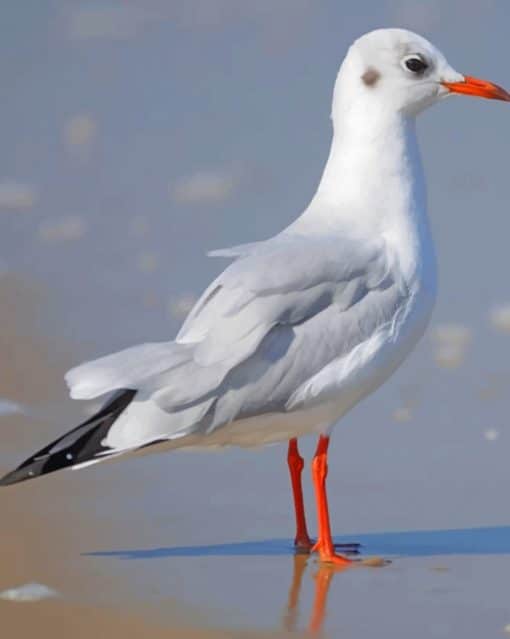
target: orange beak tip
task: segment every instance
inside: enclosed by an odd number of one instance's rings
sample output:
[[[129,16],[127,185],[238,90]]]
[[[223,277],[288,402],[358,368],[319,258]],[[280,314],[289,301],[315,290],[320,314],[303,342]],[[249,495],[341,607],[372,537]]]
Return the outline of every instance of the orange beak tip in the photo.
[[[491,99],[510,102],[510,93],[498,85],[488,81],[483,80],[470,76],[465,76],[464,81],[458,82],[442,82],[442,85],[452,93],[470,95],[487,99]]]

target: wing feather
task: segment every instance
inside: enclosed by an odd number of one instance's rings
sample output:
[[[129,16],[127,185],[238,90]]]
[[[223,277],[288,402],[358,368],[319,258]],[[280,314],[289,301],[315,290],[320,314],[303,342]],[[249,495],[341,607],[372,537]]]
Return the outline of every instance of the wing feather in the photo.
[[[236,250],[241,256],[234,262],[211,284],[190,314],[177,336],[177,343],[196,343],[193,357],[201,366],[210,366],[223,361],[235,366],[251,355],[271,328],[278,324],[299,324],[333,303],[345,310],[373,288],[383,285],[389,276],[389,267],[382,241],[360,246],[359,242],[338,241],[327,238],[310,239],[297,236],[274,240],[263,244],[248,245],[244,251]]]
[[[118,447],[138,446],[157,437],[172,439],[191,433],[210,432],[231,421],[269,412],[286,412],[311,397],[316,397],[317,375],[332,362],[346,357],[377,331],[390,326],[408,293],[393,275],[391,258],[383,241],[364,243],[354,239],[292,236],[279,236],[273,240],[233,248],[216,254],[236,258],[206,290],[188,316],[174,342],[141,345],[83,365],[71,371],[67,377],[73,397],[92,397],[120,387],[138,389],[139,395],[125,416],[117,422],[107,442]],[[144,424],[144,413],[157,415],[153,426]]]

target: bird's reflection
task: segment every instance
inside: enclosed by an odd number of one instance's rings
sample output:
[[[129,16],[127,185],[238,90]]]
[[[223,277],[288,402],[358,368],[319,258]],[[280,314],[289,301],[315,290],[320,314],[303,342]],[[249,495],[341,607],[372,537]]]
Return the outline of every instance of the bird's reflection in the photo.
[[[315,596],[309,625],[309,629],[312,634],[317,634],[321,632],[324,622],[326,614],[326,607],[330,586],[334,573],[340,571],[345,571],[345,567],[341,568],[330,565],[321,565],[314,577],[315,581]]]
[[[296,628],[298,619],[299,603],[299,599],[302,586],[303,576],[305,572],[309,558],[309,554],[296,554],[293,559],[293,571],[291,584],[289,590],[287,606],[283,620],[283,624],[286,631],[294,631]]]
[[[309,632],[313,635],[319,635],[322,631],[326,617],[327,603],[329,591],[334,574],[343,571],[347,568],[318,563],[317,571],[313,576],[315,587],[314,601],[308,625]],[[289,590],[287,605],[283,619],[283,626],[286,631],[291,632],[297,629],[299,618],[299,609],[300,595],[306,570],[309,562],[315,561],[308,554],[296,554],[293,559],[293,569],[292,578]]]
[[[280,622],[286,630],[292,632],[299,624],[299,603],[301,591],[308,578],[313,575],[315,592],[313,607],[308,624],[311,634],[320,635],[327,618],[326,606],[328,594],[335,573],[345,571],[328,565],[317,563],[314,555],[294,555],[292,539],[267,539],[265,540],[189,546],[105,550],[88,552],[83,556],[115,558],[125,561],[161,561],[168,558],[219,557],[284,557],[292,560],[292,577],[284,613]],[[444,557],[452,555],[469,556],[501,556],[510,554],[510,526],[494,526],[463,529],[437,530],[393,531],[357,534],[356,538],[362,545],[364,558],[357,562],[358,566],[372,567],[383,566],[387,564],[380,556],[396,559],[403,557]],[[359,554],[356,544],[338,544],[340,552],[349,555]]]

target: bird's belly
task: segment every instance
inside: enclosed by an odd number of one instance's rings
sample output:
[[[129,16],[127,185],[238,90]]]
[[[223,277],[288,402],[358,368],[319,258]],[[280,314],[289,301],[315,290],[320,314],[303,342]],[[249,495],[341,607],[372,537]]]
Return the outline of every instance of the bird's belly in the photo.
[[[225,446],[256,447],[289,440],[294,437],[299,437],[325,429],[334,417],[334,406],[324,404],[288,413],[269,413],[236,421],[224,426],[208,435],[199,437],[194,442],[191,438],[186,440],[186,445],[199,448],[204,447],[221,447]]]

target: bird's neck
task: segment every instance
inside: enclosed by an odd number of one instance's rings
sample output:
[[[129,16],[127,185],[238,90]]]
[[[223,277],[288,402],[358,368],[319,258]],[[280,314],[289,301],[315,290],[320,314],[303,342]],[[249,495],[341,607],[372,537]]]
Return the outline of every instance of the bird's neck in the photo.
[[[341,113],[334,113],[335,129],[329,157],[317,191],[307,210],[291,227],[293,231],[330,234],[347,232],[372,237],[380,235],[396,248],[403,268],[411,274],[416,267],[423,244],[431,244],[426,213],[426,196],[423,172],[417,143],[414,120],[395,113],[390,114],[376,108],[372,113],[356,104],[356,108],[346,109]]]

